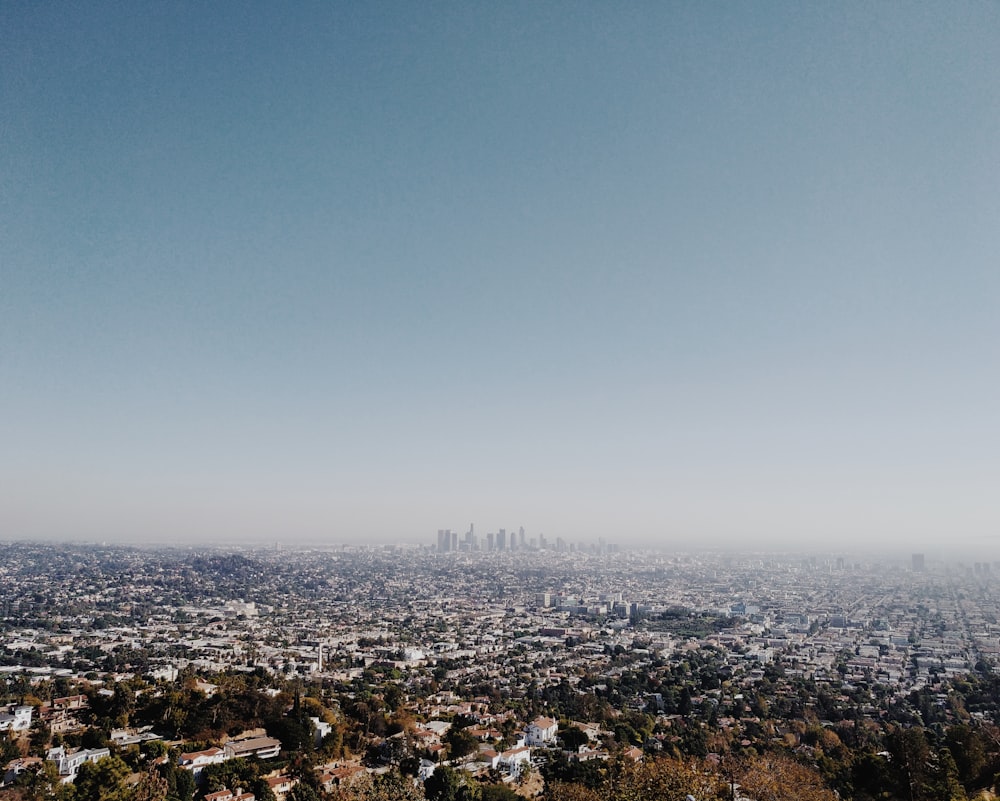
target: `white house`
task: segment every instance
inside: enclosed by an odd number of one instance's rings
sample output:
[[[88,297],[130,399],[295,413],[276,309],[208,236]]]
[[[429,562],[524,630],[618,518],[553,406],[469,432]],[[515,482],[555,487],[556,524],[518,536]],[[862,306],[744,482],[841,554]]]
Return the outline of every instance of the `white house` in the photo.
[[[110,750],[106,748],[92,749],[81,749],[68,754],[63,746],[50,748],[45,758],[56,763],[58,771],[64,782],[73,781],[80,766],[87,762],[97,763],[102,758],[110,756]]]
[[[526,743],[530,746],[541,746],[553,744],[555,743],[558,731],[558,724],[555,719],[546,717],[539,717],[528,724],[526,731]]]
[[[198,776],[206,765],[221,763],[227,759],[226,752],[219,748],[214,747],[203,751],[184,753],[181,754],[178,762],[179,766],[191,770],[194,775]]]
[[[530,764],[531,754],[531,749],[527,746],[523,746],[510,749],[499,754],[499,767],[508,772],[513,776],[519,776],[526,764]]]
[[[324,737],[326,737],[332,730],[332,725],[324,721],[318,717],[310,717],[310,721],[313,723],[314,731],[315,746],[319,747]]]
[[[33,710],[32,706],[15,706],[12,711],[7,711],[0,713],[0,731],[25,731],[29,729],[31,725]]]
[[[280,740],[265,736],[255,736],[241,739],[228,741],[225,745],[226,758],[237,758],[254,756],[260,759],[272,759],[278,756],[281,746]]]

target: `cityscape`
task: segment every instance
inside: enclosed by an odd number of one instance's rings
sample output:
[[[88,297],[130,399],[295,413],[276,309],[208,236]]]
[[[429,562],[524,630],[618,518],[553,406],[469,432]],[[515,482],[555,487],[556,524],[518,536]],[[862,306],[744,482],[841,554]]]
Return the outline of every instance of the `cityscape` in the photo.
[[[0,801],[1000,801],[1000,1],[671,2],[243,0],[0,0]]]
[[[919,780],[921,798],[988,797],[1000,759],[1000,562],[942,563],[917,552],[877,559],[832,554],[630,551],[605,545],[543,549],[541,537],[513,550],[477,550],[472,526],[463,551],[445,529],[433,545],[221,550],[9,543],[0,546],[0,665],[5,776],[0,798],[63,798],[65,789],[108,785],[129,797],[268,800],[379,798],[590,798],[589,792],[624,796],[636,782],[671,782],[696,798],[893,798]],[[785,775],[783,795],[763,781],[768,775]],[[921,765],[898,761],[919,751]]]

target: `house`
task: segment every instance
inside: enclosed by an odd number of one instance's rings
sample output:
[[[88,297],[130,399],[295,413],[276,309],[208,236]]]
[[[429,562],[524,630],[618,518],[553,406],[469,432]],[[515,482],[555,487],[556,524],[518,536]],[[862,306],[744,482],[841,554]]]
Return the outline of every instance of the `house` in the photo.
[[[446,754],[446,747],[439,743],[428,746],[425,750],[427,754],[435,761],[441,761]]]
[[[642,761],[644,754],[643,750],[634,746],[625,750],[622,755],[625,760],[635,763]]]
[[[500,762],[500,754],[492,748],[485,747],[479,749],[478,760],[485,764],[491,769],[498,769]]]
[[[440,738],[451,728],[451,723],[447,721],[436,720],[432,720],[422,726],[423,729],[432,732]]]
[[[178,761],[178,766],[191,770],[195,777],[199,776],[204,767],[211,764],[217,764],[225,761],[227,757],[226,752],[219,748],[212,748],[201,751],[181,754]]]
[[[516,777],[520,775],[526,764],[530,764],[531,750],[530,746],[522,746],[513,748],[503,752],[499,756],[498,767]]]
[[[33,711],[33,707],[25,705],[14,707],[12,711],[8,711],[0,713],[0,731],[25,731],[29,729],[31,725]]]
[[[226,759],[243,758],[254,756],[260,759],[271,759],[277,757],[282,746],[279,740],[265,736],[254,736],[242,739],[229,741],[225,745]]]
[[[235,793],[225,788],[218,791],[204,795],[205,801],[255,801],[255,795],[251,793],[244,793],[241,788],[237,788]]]
[[[53,699],[51,703],[52,709],[63,711],[73,711],[88,708],[89,705],[87,696],[82,694]]]
[[[526,743],[530,746],[541,746],[554,744],[558,733],[558,724],[555,719],[546,717],[539,717],[529,723],[526,729]]]
[[[310,721],[312,722],[314,729],[314,742],[316,747],[320,746],[324,737],[330,734],[333,728],[333,726],[318,717],[310,717]]]
[[[68,754],[63,746],[52,747],[47,753],[46,759],[55,762],[59,773],[65,783],[73,781],[80,766],[87,762],[97,763],[102,758],[111,756],[109,748],[89,749],[80,749]]]
[[[266,780],[269,787],[279,801],[283,801],[285,797],[298,782],[298,779],[283,774],[276,776],[268,777]]]
[[[18,776],[27,771],[32,770],[36,772],[41,769],[43,762],[42,758],[34,757],[21,757],[10,761],[6,766],[4,776],[0,782],[0,786],[5,786],[14,782]]]

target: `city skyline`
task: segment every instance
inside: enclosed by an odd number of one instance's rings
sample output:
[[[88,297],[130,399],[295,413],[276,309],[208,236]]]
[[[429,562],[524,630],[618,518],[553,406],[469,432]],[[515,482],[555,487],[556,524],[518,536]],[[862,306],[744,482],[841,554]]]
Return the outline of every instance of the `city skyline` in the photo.
[[[798,4],[628,6],[511,3],[502,7],[304,4],[291,10],[266,5],[34,4],[0,7],[0,220],[0,538],[210,544],[430,541],[436,530],[476,519],[492,530],[518,522],[552,539],[664,546],[876,547],[933,554],[952,547],[992,557],[1000,532],[995,490],[1000,474],[1000,270],[1000,85],[1000,8],[985,4],[804,7]]]

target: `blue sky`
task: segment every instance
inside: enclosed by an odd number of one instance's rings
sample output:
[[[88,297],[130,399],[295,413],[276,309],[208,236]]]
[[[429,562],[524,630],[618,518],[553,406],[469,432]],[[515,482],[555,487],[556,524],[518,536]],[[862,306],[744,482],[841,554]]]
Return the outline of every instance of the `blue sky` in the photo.
[[[0,16],[0,538],[106,539],[145,542],[433,541],[437,528],[526,528],[530,534],[665,545],[887,544],[905,549],[955,543],[996,551],[1000,522],[1000,7],[992,3],[455,3],[3,3]]]

